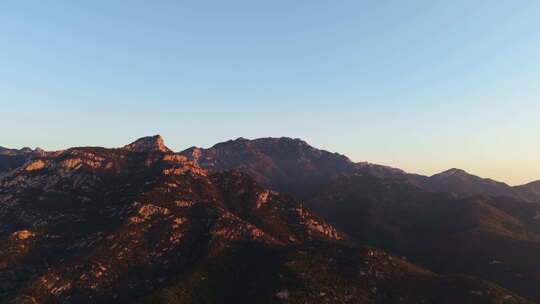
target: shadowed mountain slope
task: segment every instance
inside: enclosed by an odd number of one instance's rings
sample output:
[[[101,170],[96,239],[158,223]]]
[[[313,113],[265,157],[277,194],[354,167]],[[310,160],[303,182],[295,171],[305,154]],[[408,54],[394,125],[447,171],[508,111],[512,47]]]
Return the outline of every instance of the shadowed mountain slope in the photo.
[[[529,212],[537,213],[537,205],[509,198],[487,198],[481,197],[461,198],[452,194],[428,192],[399,180],[383,179],[367,175],[343,176],[335,180],[333,184],[306,203],[316,213],[324,218],[359,241],[375,245],[400,256],[406,256],[413,262],[441,273],[465,273],[478,276],[498,283],[519,293],[535,299],[540,299],[536,286],[540,283],[540,265],[534,257],[540,254],[540,237],[536,233],[539,227],[538,222]]]
[[[285,138],[264,138],[250,141],[243,139],[218,144],[209,149],[193,148],[182,153],[205,167],[211,167],[217,170],[236,168],[254,176],[261,183],[269,187],[296,195],[318,214],[359,241],[375,245],[399,255],[403,255],[420,264],[445,273],[467,273],[495,281],[540,301],[540,295],[534,287],[540,283],[540,265],[533,256],[540,253],[538,232],[539,206],[522,200],[512,194],[512,187],[489,179],[483,179],[456,168],[430,177],[406,173],[399,169],[367,163],[354,163],[342,156],[336,157],[331,153],[315,149],[302,141]],[[316,176],[318,183],[310,184]],[[327,154],[328,158],[316,157]]]

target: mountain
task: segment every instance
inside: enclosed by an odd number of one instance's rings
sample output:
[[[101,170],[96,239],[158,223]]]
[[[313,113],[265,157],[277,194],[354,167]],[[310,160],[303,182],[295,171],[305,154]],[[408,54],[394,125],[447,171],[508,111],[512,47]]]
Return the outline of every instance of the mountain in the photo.
[[[500,196],[513,197],[528,202],[532,202],[540,204],[540,180],[523,185],[515,186],[510,186],[505,183],[500,182],[487,178],[482,178],[468,173],[463,170],[454,168],[434,175],[424,180],[424,187],[433,191],[454,193],[464,196],[477,195]]]
[[[30,160],[0,177],[0,303],[331,303],[531,303],[487,281],[459,275],[443,276],[413,265],[381,250],[356,244],[347,236],[317,216],[292,197],[261,187],[247,174],[237,171],[209,171],[188,160],[185,156],[170,152],[159,136],[143,138],[122,148],[81,147],[44,155]]]
[[[535,181],[524,185],[514,186],[510,186],[505,183],[500,182],[487,178],[482,178],[468,173],[463,170],[454,168],[434,175],[427,179],[424,179],[423,187],[432,191],[455,193],[464,196],[476,195],[501,196],[513,197],[523,201],[536,203],[540,205],[540,181]]]
[[[512,196],[525,201],[540,203],[540,182],[534,182],[526,185],[513,187],[501,182],[473,175],[461,169],[453,168],[429,177],[422,175],[408,173],[400,169],[382,165],[365,162],[353,162],[343,155],[314,148],[301,139],[294,139],[285,137],[277,138],[261,138],[252,140],[241,138],[216,144],[208,149],[192,147],[180,153],[203,168],[214,170],[225,170],[236,169],[247,173],[257,180],[260,184],[272,189],[291,194],[302,199],[308,199],[336,176],[341,174],[368,173],[380,178],[390,178],[399,179],[428,191],[453,193],[463,196],[478,195],[501,196]]]
[[[193,147],[181,152],[179,152],[198,164],[203,168],[213,170],[223,170],[238,169],[250,175],[266,187],[293,195],[300,198],[309,197],[323,185],[328,182],[331,177],[341,172],[351,172],[355,169],[356,165],[343,155],[313,148],[304,141],[285,137],[279,138],[263,138],[252,140],[241,138],[217,144],[208,149]]]
[[[24,148],[20,150],[15,149],[11,149],[0,147],[0,174],[11,170],[20,166],[30,159],[42,156],[46,154],[44,150],[40,148],[33,150],[29,148]]]
[[[368,163],[354,163],[345,157],[311,147],[303,141],[286,138],[266,138],[251,140],[241,139],[218,144],[209,149],[192,148],[181,153],[202,166],[219,170],[237,169],[248,173],[265,186],[294,195],[304,200],[316,213],[353,237],[357,241],[374,245],[401,256],[407,256],[411,261],[443,273],[466,273],[497,282],[511,289],[540,301],[540,295],[536,287],[540,282],[540,265],[533,256],[539,253],[540,212],[539,205],[529,203],[512,194],[513,188],[503,183],[477,177],[459,169],[452,169],[430,177],[406,173],[399,169]]]
[[[250,175],[262,185],[271,189],[290,194],[301,199],[306,199],[317,193],[323,187],[332,181],[334,177],[343,174],[351,174],[355,172],[366,172],[375,176],[399,178],[417,185],[425,184],[426,177],[419,175],[409,174],[400,169],[364,162],[355,163],[345,156],[340,154],[314,148],[301,139],[294,139],[286,137],[274,138],[262,138],[251,140],[240,137],[235,140],[231,140],[217,144],[208,149],[192,147],[180,153],[203,168],[213,170],[240,170]]]
[[[124,150],[134,152],[173,152],[169,148],[165,146],[163,138],[159,135],[153,135],[155,136],[141,138],[130,144],[123,147]]]
[[[489,195],[503,195],[508,193],[511,191],[511,187],[504,183],[495,181],[491,179],[483,178],[470,174],[463,170],[454,168],[434,175],[429,178],[428,185],[433,191],[454,193],[464,195],[488,194]]]

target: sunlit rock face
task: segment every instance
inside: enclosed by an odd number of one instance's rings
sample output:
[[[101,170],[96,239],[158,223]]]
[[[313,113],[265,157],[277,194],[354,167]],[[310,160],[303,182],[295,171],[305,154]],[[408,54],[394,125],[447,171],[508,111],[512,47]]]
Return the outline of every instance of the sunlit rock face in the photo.
[[[141,138],[130,144],[123,147],[124,150],[135,152],[149,152],[153,151],[166,152],[173,152],[165,146],[163,139],[159,134],[154,136]]]

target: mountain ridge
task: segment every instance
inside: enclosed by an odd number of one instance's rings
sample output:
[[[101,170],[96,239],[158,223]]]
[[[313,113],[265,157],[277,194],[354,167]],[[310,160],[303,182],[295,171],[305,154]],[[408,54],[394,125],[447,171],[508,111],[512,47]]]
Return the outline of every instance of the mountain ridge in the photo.
[[[224,163],[224,162],[213,163],[209,159],[218,155],[217,150],[224,152],[228,149],[232,149],[229,153],[242,146],[268,144],[287,144],[298,147],[302,147],[309,151],[339,156],[335,161],[341,161],[337,159],[342,158],[341,168],[334,173],[349,172],[360,170],[369,172],[380,177],[386,177],[403,178],[416,185],[434,191],[451,192],[461,195],[474,195],[479,194],[520,196],[523,200],[540,202],[540,191],[532,191],[533,193],[528,195],[524,192],[532,192],[529,188],[535,185],[540,180],[517,186],[510,186],[506,183],[487,178],[482,178],[459,168],[451,168],[430,176],[406,172],[398,168],[366,162],[353,162],[347,156],[334,152],[329,152],[325,150],[316,149],[303,140],[286,137],[265,137],[250,140],[239,136],[236,140],[229,140],[215,144],[209,148],[191,147],[178,153],[180,153],[195,161],[201,161],[203,167],[213,168],[214,170],[239,168],[243,165],[240,161]],[[265,176],[255,177],[260,182],[270,187],[276,187],[276,185],[267,184],[269,178]],[[256,176],[262,175],[256,169],[246,168],[250,173]],[[264,150],[260,161],[267,161],[268,155],[264,155]],[[270,167],[277,166],[271,163]],[[303,197],[304,193],[299,195]],[[201,157],[206,159],[200,160]]]
[[[379,168],[386,168],[398,172],[414,176],[418,176],[424,178],[431,178],[451,172],[458,172],[462,173],[485,180],[506,185],[512,188],[526,188],[540,183],[540,180],[535,180],[522,184],[510,186],[506,183],[490,178],[483,178],[470,173],[463,169],[457,168],[451,168],[431,175],[427,175],[416,173],[411,173],[395,167],[373,163],[366,161],[354,162],[344,155],[337,152],[329,152],[325,150],[317,149],[308,144],[306,141],[300,138],[295,138],[283,136],[281,137],[264,137],[253,139],[249,139],[244,137],[240,137],[217,143],[208,148],[204,148],[196,146],[192,146],[176,153],[185,154],[189,154],[194,152],[198,153],[231,143],[240,142],[252,142],[269,140],[274,141],[284,140],[297,143],[312,149],[329,153],[341,156],[345,158],[350,162],[359,166],[367,167],[371,166]],[[33,150],[27,147],[20,149],[13,149],[0,146],[0,155],[24,154],[29,153],[34,153],[41,154],[48,152],[38,147]],[[122,148],[129,149],[128,146],[133,145],[140,140],[152,140],[157,139],[162,143],[156,143],[157,149],[161,149],[172,152],[172,150],[163,144],[163,138],[159,135],[153,135],[140,138]],[[57,152],[61,150],[51,152]]]

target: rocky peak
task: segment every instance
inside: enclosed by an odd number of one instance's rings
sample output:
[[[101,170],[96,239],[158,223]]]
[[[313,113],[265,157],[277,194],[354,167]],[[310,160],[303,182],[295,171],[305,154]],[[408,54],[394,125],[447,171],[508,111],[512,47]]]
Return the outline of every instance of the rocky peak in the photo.
[[[312,147],[304,141],[298,138],[282,137],[267,137],[254,139],[250,139],[242,137],[237,137],[239,138],[228,140],[228,141],[216,144],[214,147],[221,146],[226,146],[230,145],[239,144],[246,145],[244,144],[266,145],[292,145],[305,146]]]
[[[447,178],[451,176],[457,176],[455,177],[461,176],[465,176],[470,175],[465,171],[461,169],[456,168],[452,168],[434,175],[430,178],[441,179]]]
[[[124,150],[128,150],[134,152],[157,152],[155,151],[164,152],[173,152],[169,148],[165,146],[163,139],[160,135],[153,136],[143,137],[130,144],[123,147]]]
[[[43,149],[39,148],[37,148],[34,150],[29,147],[24,147],[21,149],[11,149],[3,147],[0,147],[0,155],[17,156],[28,156],[43,155],[46,153]]]
[[[252,141],[257,143],[276,144],[287,145],[298,146],[305,146],[311,148],[312,148],[308,143],[303,140],[299,138],[281,137],[268,137],[264,138],[259,138]]]
[[[494,195],[503,195],[510,191],[511,187],[504,183],[487,178],[483,178],[469,173],[461,169],[453,168],[434,175],[429,178],[428,183],[431,190],[442,192],[448,192],[465,195],[483,194]]]

